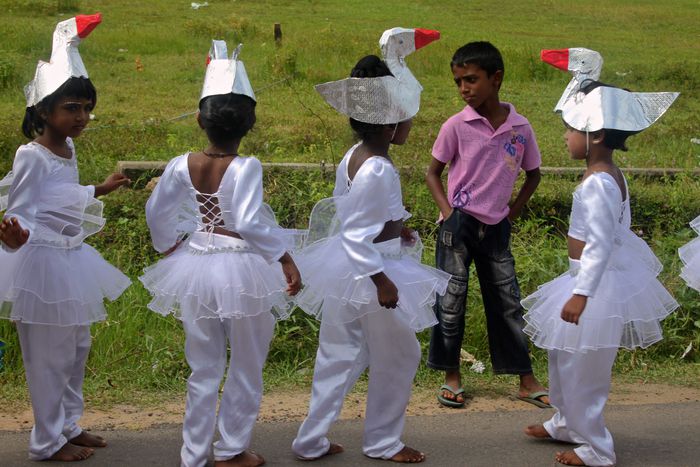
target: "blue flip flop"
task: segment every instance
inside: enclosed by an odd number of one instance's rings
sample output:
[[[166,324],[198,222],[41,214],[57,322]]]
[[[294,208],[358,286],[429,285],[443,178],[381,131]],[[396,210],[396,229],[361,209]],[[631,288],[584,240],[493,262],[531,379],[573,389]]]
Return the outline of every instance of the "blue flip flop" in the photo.
[[[552,408],[552,406],[540,400],[543,397],[548,397],[549,395],[548,391],[538,391],[528,394],[530,395],[524,396],[516,395],[516,398],[519,400],[530,403],[540,408]]]
[[[447,407],[454,408],[460,408],[464,406],[466,401],[466,396],[464,397],[465,401],[461,402],[451,399],[446,398],[442,395],[442,391],[447,391],[451,393],[455,399],[460,395],[464,396],[465,392],[463,388],[459,388],[455,390],[447,384],[443,384],[437,394],[437,398],[440,403],[441,404]]]

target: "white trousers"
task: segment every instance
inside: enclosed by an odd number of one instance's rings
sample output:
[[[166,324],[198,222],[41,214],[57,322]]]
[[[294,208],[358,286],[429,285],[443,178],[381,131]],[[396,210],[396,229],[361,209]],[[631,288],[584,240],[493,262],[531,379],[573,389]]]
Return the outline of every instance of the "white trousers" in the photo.
[[[83,401],[82,388],[85,366],[91,344],[90,325],[78,326],[60,326],[17,322],[17,328],[34,417],[34,424],[30,437],[29,458],[33,460],[41,460],[49,458],[71,439],[83,432],[77,423],[83,412]]]
[[[557,410],[554,416],[544,424],[544,428],[555,439],[581,445],[573,450],[585,464],[591,466],[607,466],[614,465],[616,461],[612,436],[606,428],[603,413],[609,394],[611,382],[611,372],[618,348],[589,351],[585,353],[573,353],[557,350],[550,350],[548,354],[550,402]]]
[[[187,467],[199,467],[206,465],[217,424],[220,437],[214,444],[214,460],[227,460],[241,453],[249,447],[253,429],[259,410],[262,393],[262,371],[274,330],[275,321],[271,313],[262,313],[253,317],[223,319],[203,318],[191,322],[183,321],[186,335],[185,353],[187,361],[192,371],[188,380],[185,416],[183,426],[183,445],[181,451],[181,465]],[[227,365],[227,340],[230,347],[228,370],[217,417],[216,411],[220,384]]]
[[[327,435],[331,425],[338,417],[341,411],[344,398],[364,370],[369,366],[369,381],[363,440],[363,451],[366,456],[389,459],[405,447],[400,438],[404,427],[405,413],[410,397],[412,384],[421,356],[421,351],[415,332],[396,318],[397,311],[382,308],[351,322],[340,325],[321,323],[309,413],[300,428],[292,446],[294,453],[303,457],[318,457],[325,454],[331,445]]]

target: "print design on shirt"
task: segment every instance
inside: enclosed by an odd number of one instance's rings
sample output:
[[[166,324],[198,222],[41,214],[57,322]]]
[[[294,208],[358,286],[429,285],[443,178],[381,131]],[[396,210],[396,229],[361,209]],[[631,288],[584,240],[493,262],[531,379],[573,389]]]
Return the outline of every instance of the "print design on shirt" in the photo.
[[[462,208],[470,205],[474,201],[472,192],[474,187],[473,182],[469,184],[461,187],[456,190],[453,196],[452,205],[455,208]]]
[[[511,130],[511,139],[505,143],[503,147],[506,153],[504,157],[506,164],[511,171],[516,171],[518,162],[522,159],[525,150],[526,138],[519,134],[515,130]]]

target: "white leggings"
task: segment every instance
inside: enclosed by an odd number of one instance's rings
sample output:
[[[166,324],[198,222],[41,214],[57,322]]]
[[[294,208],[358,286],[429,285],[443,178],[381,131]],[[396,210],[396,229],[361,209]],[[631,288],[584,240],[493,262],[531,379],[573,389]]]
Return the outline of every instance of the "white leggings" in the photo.
[[[605,426],[603,411],[608,398],[611,382],[611,372],[618,348],[589,351],[585,353],[573,353],[552,349],[548,352],[550,402],[557,410],[554,416],[544,424],[545,429],[555,439],[581,445],[573,450],[585,464],[591,466],[605,466],[614,465],[616,461],[612,436]]]
[[[211,449],[216,423],[221,438],[214,444],[214,460],[227,460],[239,454],[248,448],[259,409],[262,393],[262,369],[266,359],[274,329],[275,321],[271,313],[262,313],[257,316],[225,319],[201,318],[193,322],[183,321],[186,335],[185,356],[192,371],[188,380],[186,406],[183,428],[183,445],[181,451],[181,464],[186,467],[199,467],[205,465]],[[216,409],[220,383],[227,365],[227,340],[231,350],[227,375],[219,408],[218,421]]]
[[[404,425],[406,408],[410,397],[413,379],[420,360],[421,350],[414,331],[395,317],[399,310],[390,310],[382,308],[351,322],[340,325],[327,324],[322,321],[315,367],[309,413],[291,446],[296,455],[304,457],[320,457],[328,451],[330,443],[326,435],[331,425],[338,417],[341,411],[344,398],[364,370],[369,366],[369,381],[363,441],[363,451],[367,456],[389,459],[405,447],[400,438]]]
[[[18,322],[17,328],[34,417],[34,425],[31,432],[29,448],[29,458],[33,460],[41,460],[49,458],[71,439],[79,435],[83,430],[76,424],[83,412],[83,403],[82,388],[85,366],[91,344],[90,325],[76,326],[62,326],[38,324],[29,324]]]

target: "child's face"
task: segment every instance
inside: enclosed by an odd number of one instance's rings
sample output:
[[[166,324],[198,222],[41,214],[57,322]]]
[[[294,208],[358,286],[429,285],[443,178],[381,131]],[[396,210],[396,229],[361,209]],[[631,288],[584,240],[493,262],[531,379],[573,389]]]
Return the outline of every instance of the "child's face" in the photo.
[[[90,113],[93,109],[94,105],[92,101],[86,98],[64,97],[57,101],[53,110],[44,116],[47,128],[59,135],[74,138],[80,135],[89,122]]]
[[[412,118],[401,122],[398,124],[394,133],[391,143],[396,145],[400,145],[404,144],[407,139],[411,129],[412,125]]]
[[[503,72],[499,70],[489,77],[486,71],[476,64],[469,63],[464,65],[453,66],[452,69],[455,84],[457,85],[460,95],[467,104],[476,110],[486,101],[498,98],[498,93],[502,80]]]
[[[586,141],[587,137],[586,133],[573,129],[567,125],[563,136],[572,159],[577,160],[586,159],[588,151]]]

